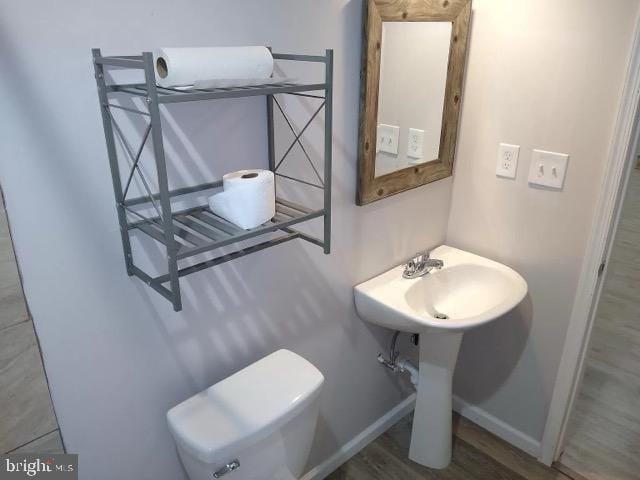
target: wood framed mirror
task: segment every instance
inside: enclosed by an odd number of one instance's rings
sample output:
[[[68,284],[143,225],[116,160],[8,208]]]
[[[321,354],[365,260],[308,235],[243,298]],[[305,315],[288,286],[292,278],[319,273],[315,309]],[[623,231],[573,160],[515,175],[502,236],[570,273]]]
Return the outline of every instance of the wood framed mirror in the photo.
[[[363,205],[452,175],[462,98],[462,92],[472,0],[365,0],[364,5],[361,82],[357,204]]]

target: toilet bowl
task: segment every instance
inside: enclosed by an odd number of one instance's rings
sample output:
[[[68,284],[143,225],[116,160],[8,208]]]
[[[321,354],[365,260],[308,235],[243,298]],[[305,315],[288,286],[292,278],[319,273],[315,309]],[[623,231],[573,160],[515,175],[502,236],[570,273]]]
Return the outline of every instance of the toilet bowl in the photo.
[[[289,350],[280,350],[267,356],[174,407],[167,414],[168,424],[176,443],[179,455],[190,480],[208,480],[219,478],[226,480],[294,480],[300,477],[305,466],[315,431],[319,406],[319,395],[325,377],[311,363]]]

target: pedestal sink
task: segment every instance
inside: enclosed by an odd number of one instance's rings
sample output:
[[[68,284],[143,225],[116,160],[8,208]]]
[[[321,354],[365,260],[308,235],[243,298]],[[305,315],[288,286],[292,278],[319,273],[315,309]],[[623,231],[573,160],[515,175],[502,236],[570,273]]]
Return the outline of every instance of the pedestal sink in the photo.
[[[509,267],[477,255],[443,245],[431,251],[431,258],[444,261],[444,267],[414,279],[403,279],[403,264],[354,287],[355,304],[359,315],[365,320],[391,329],[420,334],[419,359],[419,378],[409,458],[423,465],[434,468],[445,468],[451,460],[452,377],[464,331],[499,318],[519,304],[527,293],[527,284],[521,276]]]

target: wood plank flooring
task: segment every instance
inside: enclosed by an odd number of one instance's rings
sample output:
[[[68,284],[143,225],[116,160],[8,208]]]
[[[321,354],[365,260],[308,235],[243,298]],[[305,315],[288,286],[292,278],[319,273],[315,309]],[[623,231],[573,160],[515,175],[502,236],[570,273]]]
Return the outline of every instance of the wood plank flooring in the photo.
[[[586,362],[584,378],[569,426],[565,449],[560,462],[590,480],[627,480],[640,479],[640,170],[634,168],[625,201],[595,322]]]
[[[537,462],[534,458],[515,448],[467,420],[456,415],[454,419],[454,436],[453,457],[450,466],[441,470],[430,469],[415,463],[408,459],[412,414],[410,414],[364,449],[327,478],[327,480],[509,480],[569,480],[571,477]]]

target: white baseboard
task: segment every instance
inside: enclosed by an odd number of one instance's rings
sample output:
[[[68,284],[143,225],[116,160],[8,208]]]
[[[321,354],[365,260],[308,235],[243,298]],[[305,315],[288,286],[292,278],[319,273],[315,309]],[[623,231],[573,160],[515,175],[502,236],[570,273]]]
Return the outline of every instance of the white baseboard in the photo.
[[[415,406],[416,394],[414,393],[365,429],[342,447],[334,454],[326,460],[313,468],[303,476],[301,480],[321,480],[337,469],[401,419],[413,410]]]
[[[540,455],[541,449],[541,442],[527,435],[501,420],[495,417],[479,407],[470,404],[458,397],[454,395],[453,400],[453,409],[461,415],[476,424],[523,451],[536,458]]]
[[[415,406],[416,394],[414,393],[365,429],[342,447],[333,455],[306,473],[300,480],[322,480],[363,449],[370,443],[413,410]],[[541,442],[521,432],[477,406],[472,405],[453,395],[453,409],[461,415],[514,446],[537,458],[541,450]]]

